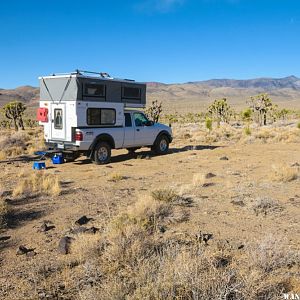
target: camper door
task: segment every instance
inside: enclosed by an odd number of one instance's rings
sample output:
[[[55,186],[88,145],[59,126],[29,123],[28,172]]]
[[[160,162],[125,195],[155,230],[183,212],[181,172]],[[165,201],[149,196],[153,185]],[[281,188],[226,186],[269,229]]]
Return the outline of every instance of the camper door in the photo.
[[[58,104],[52,103],[51,106],[51,139],[58,140],[64,140],[66,136],[66,121],[65,108],[65,104]]]

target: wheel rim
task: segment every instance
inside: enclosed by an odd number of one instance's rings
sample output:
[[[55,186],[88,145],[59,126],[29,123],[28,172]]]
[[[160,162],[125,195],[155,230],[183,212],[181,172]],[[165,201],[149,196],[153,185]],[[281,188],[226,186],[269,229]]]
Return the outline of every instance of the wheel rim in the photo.
[[[164,152],[165,151],[167,150],[168,145],[166,140],[164,139],[163,138],[160,142],[160,151]]]
[[[108,155],[108,151],[106,147],[100,147],[98,151],[97,152],[98,159],[101,161],[105,161],[107,159]]]

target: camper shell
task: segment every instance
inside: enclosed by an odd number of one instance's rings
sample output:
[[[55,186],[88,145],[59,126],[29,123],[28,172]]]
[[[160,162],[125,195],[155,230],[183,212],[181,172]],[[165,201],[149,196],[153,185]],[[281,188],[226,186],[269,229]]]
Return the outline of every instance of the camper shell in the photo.
[[[146,84],[127,79],[116,79],[111,77],[106,73],[102,73],[90,72],[86,74],[82,71],[78,71],[68,74],[54,74],[50,76],[43,77],[39,77],[40,83],[40,100],[43,101],[59,102],[70,101],[80,101],[89,102],[91,101],[113,103],[121,103],[128,107],[141,108],[145,107],[146,103]],[[96,74],[100,74],[97,77]]]
[[[135,149],[145,146],[154,147],[161,139],[162,134],[166,143],[172,142],[172,132],[170,128],[162,124],[153,124],[138,108],[144,108],[146,104],[146,84],[137,82],[133,80],[112,78],[107,73],[87,72],[78,70],[72,73],[62,74],[55,74],[39,78],[40,82],[40,107],[37,112],[37,118],[40,124],[44,126],[44,136],[46,144],[53,149],[58,149],[71,151],[77,154],[84,154],[90,157],[95,156],[95,160],[100,161],[95,154],[101,143],[105,142],[107,147],[118,149],[122,148]]]

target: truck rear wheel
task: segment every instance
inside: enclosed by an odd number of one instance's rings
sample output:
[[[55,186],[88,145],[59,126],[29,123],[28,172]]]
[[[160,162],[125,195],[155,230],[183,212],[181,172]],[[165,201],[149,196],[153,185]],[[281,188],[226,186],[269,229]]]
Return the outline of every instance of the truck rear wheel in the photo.
[[[111,146],[106,142],[99,142],[95,147],[93,155],[94,160],[93,161],[97,164],[106,164],[110,161],[111,157]]]
[[[167,136],[163,134],[164,135],[159,136],[156,141],[152,148],[153,151],[157,154],[162,155],[168,153],[169,147],[169,140]]]

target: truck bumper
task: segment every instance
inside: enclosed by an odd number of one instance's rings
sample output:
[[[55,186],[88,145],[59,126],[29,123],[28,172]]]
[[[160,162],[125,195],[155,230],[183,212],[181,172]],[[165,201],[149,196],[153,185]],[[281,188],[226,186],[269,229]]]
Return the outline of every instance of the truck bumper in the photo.
[[[63,142],[65,143],[53,142],[45,142],[45,144],[48,148],[62,150],[76,151],[80,151],[80,147],[75,145],[71,143],[68,143],[70,144]]]

